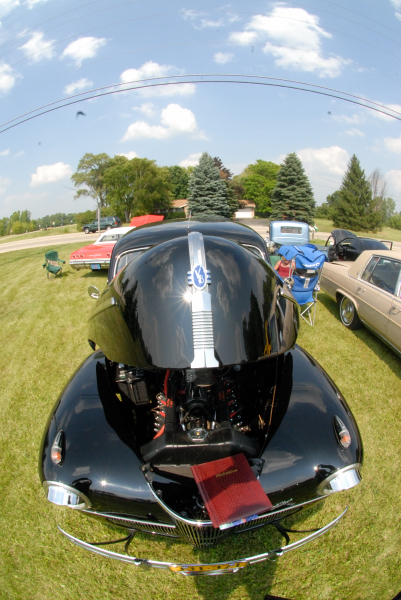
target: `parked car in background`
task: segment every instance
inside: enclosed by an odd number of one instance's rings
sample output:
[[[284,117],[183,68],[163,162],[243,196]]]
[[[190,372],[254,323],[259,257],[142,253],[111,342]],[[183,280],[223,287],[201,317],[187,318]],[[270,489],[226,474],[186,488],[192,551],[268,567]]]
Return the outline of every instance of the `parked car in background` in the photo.
[[[121,227],[122,223],[118,217],[113,216],[109,217],[104,217],[100,218],[100,221],[94,220],[92,223],[83,225],[83,231],[87,234],[95,232],[101,230],[108,230],[117,227]]]
[[[344,326],[350,329],[357,329],[363,324],[379,337],[396,352],[401,355],[401,251],[376,249],[362,251],[354,261],[336,260],[324,264],[320,282],[321,289],[338,302],[340,318]],[[355,249],[355,240],[351,244]],[[345,255],[349,254],[347,248]]]
[[[128,232],[136,227],[121,227],[105,231],[94,243],[77,250],[71,253],[69,263],[72,268],[76,270],[85,269],[85,268],[95,270],[108,269],[113,248],[116,242]]]
[[[64,531],[69,540],[87,550],[134,565],[162,568],[188,575],[211,575],[234,572],[263,560],[274,559],[309,542],[333,528],[345,513],[344,509],[314,530],[296,532],[297,540],[290,542],[284,519],[321,503],[331,495],[359,484],[363,454],[362,442],[356,423],[344,397],[316,360],[296,344],[299,325],[299,308],[289,289],[270,266],[263,239],[252,229],[227,220],[194,218],[143,225],[122,238],[114,245],[106,288],[100,293],[93,285],[88,290],[96,300],[85,336],[93,351],[75,372],[55,403],[46,425],[40,451],[39,474],[48,501],[104,522],[108,534],[113,526],[126,529],[125,551],[111,551],[106,542],[86,542]],[[274,547],[255,547],[254,556],[235,556],[237,544],[225,544],[225,561],[202,565],[206,552],[230,536],[268,525],[276,527],[287,541]],[[128,553],[129,545],[137,531],[189,543],[197,548],[193,565],[179,561],[180,544],[176,545],[174,559],[161,561]],[[263,499],[263,508],[255,508],[255,493]],[[228,499],[220,505],[216,485]],[[113,539],[121,543],[121,531]],[[210,473],[199,480],[200,471]]]
[[[334,229],[326,242],[327,256],[329,262],[336,260],[354,261],[364,250],[391,250],[393,244],[391,241],[372,239],[374,238],[359,237],[347,230],[339,229]]]
[[[282,245],[299,245],[308,244],[310,239],[310,229],[308,223],[292,221],[271,221],[269,227],[268,237],[266,240],[268,243],[271,250],[278,248]]]

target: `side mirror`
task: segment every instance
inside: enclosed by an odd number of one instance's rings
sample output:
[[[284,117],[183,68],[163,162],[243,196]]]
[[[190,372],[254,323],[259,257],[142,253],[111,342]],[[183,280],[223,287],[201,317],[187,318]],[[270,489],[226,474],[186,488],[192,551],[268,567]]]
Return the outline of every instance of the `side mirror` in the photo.
[[[100,294],[99,290],[94,286],[92,284],[88,289],[88,293],[90,296],[91,297],[95,299],[99,298]]]

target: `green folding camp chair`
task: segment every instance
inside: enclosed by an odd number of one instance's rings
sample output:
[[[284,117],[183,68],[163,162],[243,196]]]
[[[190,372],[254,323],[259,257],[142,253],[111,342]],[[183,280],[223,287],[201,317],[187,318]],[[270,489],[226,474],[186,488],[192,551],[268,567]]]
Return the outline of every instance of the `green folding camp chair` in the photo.
[[[57,251],[49,251],[45,253],[45,263],[43,264],[43,268],[46,268],[47,274],[47,279],[52,279],[58,275],[62,275],[62,264],[65,264],[65,261],[59,259]]]

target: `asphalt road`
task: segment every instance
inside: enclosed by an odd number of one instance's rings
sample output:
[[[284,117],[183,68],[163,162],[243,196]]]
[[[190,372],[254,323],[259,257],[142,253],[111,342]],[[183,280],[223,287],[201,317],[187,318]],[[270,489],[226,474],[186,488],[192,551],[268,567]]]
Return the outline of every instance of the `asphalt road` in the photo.
[[[72,243],[81,244],[81,247],[93,243],[99,237],[97,233],[89,234],[81,233],[77,233],[53,235],[54,236],[47,236],[28,239],[16,239],[10,242],[0,244],[0,253],[4,253],[10,251],[58,245],[56,246]]]

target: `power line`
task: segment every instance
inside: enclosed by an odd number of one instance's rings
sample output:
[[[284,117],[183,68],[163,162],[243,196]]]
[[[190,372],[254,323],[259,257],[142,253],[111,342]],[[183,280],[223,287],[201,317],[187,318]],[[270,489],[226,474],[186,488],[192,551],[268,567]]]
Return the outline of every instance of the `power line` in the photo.
[[[275,87],[281,87],[311,92],[332,97],[362,106],[396,119],[401,121],[401,112],[376,102],[339,90],[302,81],[264,76],[240,74],[194,74],[169,76],[149,78],[121,83],[117,83],[83,92],[46,104],[14,118],[0,125],[2,128],[19,119],[23,119],[12,127],[21,123],[51,111],[83,101],[126,91],[151,87],[196,83],[240,83],[257,84]],[[205,81],[203,77],[223,77],[228,78],[241,77],[246,81],[230,80],[215,80]],[[258,80],[265,79],[280,83],[265,83]],[[35,112],[39,113],[26,119],[22,118]],[[308,86],[315,89],[305,89],[296,86]],[[60,106],[49,109],[47,108],[63,102]],[[113,90],[109,92],[97,93],[109,89]],[[128,87],[131,84],[145,84]],[[195,80],[185,80],[195,76]],[[167,79],[177,81],[161,81]],[[249,81],[254,78],[258,81]],[[162,82],[160,83],[148,83],[150,82]],[[296,85],[285,85],[283,83]],[[341,96],[348,96],[347,99]],[[4,131],[11,127],[7,127]]]

